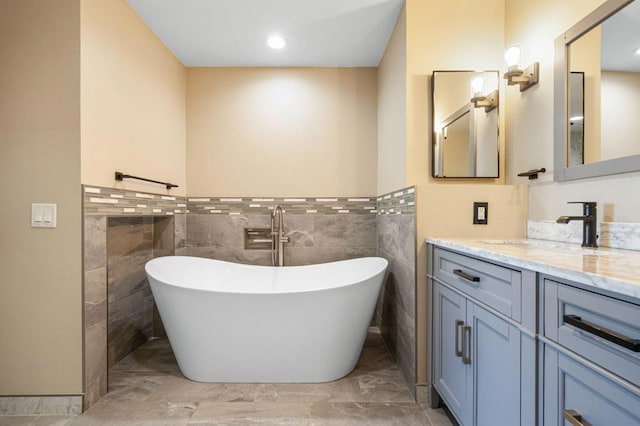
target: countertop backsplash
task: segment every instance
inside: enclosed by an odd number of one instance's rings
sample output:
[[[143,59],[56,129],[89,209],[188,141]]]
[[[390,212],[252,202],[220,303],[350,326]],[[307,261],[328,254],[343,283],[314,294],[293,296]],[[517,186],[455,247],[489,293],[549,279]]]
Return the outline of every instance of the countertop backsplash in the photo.
[[[599,222],[597,231],[599,236],[598,241],[598,246],[640,251],[640,223]],[[571,222],[567,224],[559,224],[554,221],[544,220],[528,220],[527,225],[527,238],[534,239],[573,243],[581,244],[582,240],[582,223],[578,221]]]

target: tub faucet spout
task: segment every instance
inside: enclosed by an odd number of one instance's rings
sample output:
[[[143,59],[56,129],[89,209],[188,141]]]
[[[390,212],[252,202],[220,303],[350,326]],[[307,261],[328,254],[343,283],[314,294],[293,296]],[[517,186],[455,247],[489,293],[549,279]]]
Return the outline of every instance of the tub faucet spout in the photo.
[[[595,248],[598,247],[597,242],[598,235],[597,234],[597,202],[570,202],[568,204],[583,204],[583,216],[561,216],[555,221],[558,223],[567,224],[571,221],[583,221],[583,236],[582,247],[591,247]]]
[[[284,243],[289,243],[289,238],[284,235],[284,222],[283,217],[284,213],[282,208],[279,204],[273,207],[271,215],[271,225],[272,247],[272,262],[273,266],[284,266]]]

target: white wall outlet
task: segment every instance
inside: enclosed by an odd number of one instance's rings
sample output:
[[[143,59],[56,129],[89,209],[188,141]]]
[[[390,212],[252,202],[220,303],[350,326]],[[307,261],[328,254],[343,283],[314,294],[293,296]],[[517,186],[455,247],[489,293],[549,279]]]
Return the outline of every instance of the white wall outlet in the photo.
[[[55,228],[57,219],[57,204],[32,203],[31,216],[31,227],[40,227]]]

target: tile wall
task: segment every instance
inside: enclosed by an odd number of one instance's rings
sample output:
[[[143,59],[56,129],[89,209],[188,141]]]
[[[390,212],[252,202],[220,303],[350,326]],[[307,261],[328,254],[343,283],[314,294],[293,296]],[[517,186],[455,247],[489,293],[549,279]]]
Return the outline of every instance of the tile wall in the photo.
[[[378,309],[378,322],[383,336],[399,367],[410,390],[415,395],[416,341],[416,273],[415,188],[411,187],[383,195],[377,199],[377,239],[378,255],[387,259],[389,263],[388,272]]]
[[[84,374],[85,392],[83,406],[84,410],[88,409],[107,393],[107,368],[154,334],[161,336],[164,332],[154,307],[143,268],[145,262],[151,258],[174,253],[174,248],[184,247],[186,198],[119,190],[111,188],[83,186],[84,232]]]
[[[156,256],[172,254],[198,256],[242,263],[271,265],[271,250],[246,250],[244,246],[244,229],[248,227],[270,227],[270,211],[278,203],[284,210],[285,233],[291,240],[285,244],[285,265],[305,265],[368,256],[383,256],[389,260],[389,272],[374,320],[379,327],[413,393],[415,377],[415,188],[408,188],[378,197],[343,198],[289,197],[211,197],[185,198],[89,186],[84,186],[85,352],[85,411],[107,393],[107,368],[151,335],[163,332],[159,318],[154,310],[143,267],[146,261]]]
[[[376,240],[377,216],[375,197],[352,198],[317,198],[313,197],[299,198],[189,198],[186,230],[186,254],[228,261],[264,265],[271,265],[271,250],[245,250],[244,245],[244,228],[269,228],[271,210],[274,205],[281,205],[284,211],[285,234],[290,240],[284,247],[284,265],[303,265],[376,255]]]

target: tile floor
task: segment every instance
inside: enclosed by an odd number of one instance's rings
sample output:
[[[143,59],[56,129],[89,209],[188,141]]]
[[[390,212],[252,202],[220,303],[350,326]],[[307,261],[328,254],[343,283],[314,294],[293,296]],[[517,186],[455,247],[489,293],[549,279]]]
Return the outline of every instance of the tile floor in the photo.
[[[344,378],[333,382],[316,384],[239,384],[197,383],[184,378],[179,371],[167,339],[150,340],[111,369],[109,393],[91,409],[79,416],[0,416],[0,425],[203,425],[403,425],[447,426],[452,425],[442,409],[434,410],[414,402],[395,363],[378,332],[371,330],[369,334],[361,357],[354,371]]]

